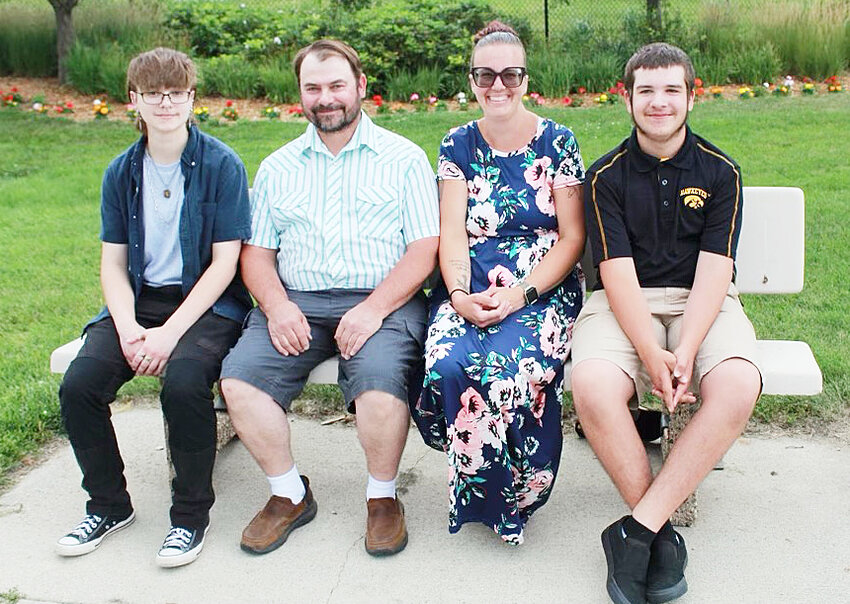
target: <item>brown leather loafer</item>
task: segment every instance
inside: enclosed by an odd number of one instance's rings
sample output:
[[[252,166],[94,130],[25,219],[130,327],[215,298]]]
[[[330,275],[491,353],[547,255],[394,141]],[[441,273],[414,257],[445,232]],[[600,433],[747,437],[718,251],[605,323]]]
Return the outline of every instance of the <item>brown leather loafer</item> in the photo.
[[[240,546],[242,550],[254,554],[263,554],[273,551],[282,545],[293,530],[308,523],[315,517],[317,510],[317,505],[310,488],[309,479],[302,475],[302,479],[306,489],[305,496],[299,504],[295,505],[290,499],[272,495],[263,509],[259,511],[243,531]]]
[[[365,548],[368,553],[374,556],[385,556],[395,554],[403,550],[407,544],[408,538],[404,516],[404,507],[399,499],[386,497],[367,500],[367,528],[365,540]]]

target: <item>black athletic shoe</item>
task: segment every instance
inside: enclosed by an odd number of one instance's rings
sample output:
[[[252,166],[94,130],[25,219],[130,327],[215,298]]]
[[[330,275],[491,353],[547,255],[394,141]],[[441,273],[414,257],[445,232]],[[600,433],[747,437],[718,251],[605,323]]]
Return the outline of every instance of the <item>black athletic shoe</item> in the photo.
[[[132,511],[128,516],[123,517],[109,516],[101,516],[94,514],[89,514],[70,532],[58,540],[55,549],[60,556],[79,556],[89,553],[98,547],[105,537],[124,528],[132,523],[135,519],[135,515]]]
[[[610,598],[617,604],[644,604],[646,600],[646,579],[650,558],[650,548],[648,543],[644,543],[632,537],[627,536],[622,525],[627,516],[615,522],[602,532],[601,538],[607,562],[608,570],[606,587]]]
[[[209,524],[205,529],[194,530],[181,527],[172,526],[163,543],[156,557],[156,561],[159,566],[167,568],[182,566],[190,563],[196,560],[202,551],[206,532],[209,528]]]
[[[687,552],[684,540],[680,534],[671,528],[667,531],[660,531],[650,547],[651,554],[647,578],[647,589],[646,596],[649,603],[661,603],[670,601],[680,597],[686,593],[688,588],[684,575],[684,570],[687,565]]]

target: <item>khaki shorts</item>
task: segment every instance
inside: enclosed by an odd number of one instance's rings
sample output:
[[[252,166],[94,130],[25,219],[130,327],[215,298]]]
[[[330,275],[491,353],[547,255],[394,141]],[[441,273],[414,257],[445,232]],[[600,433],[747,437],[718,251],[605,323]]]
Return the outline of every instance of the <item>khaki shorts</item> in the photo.
[[[609,304],[604,289],[593,293],[585,304],[574,325],[572,345],[572,367],[587,359],[606,359],[619,367],[633,380],[641,403],[652,389],[651,381],[633,345],[621,328]],[[732,358],[742,358],[752,363],[762,373],[758,361],[755,332],[742,307],[734,283],[730,285],[720,311],[697,352],[689,390],[694,391],[700,380],[722,361]],[[662,348],[672,351],[678,346],[685,307],[691,289],[674,287],[664,288],[641,288],[652,314],[652,323],[657,341]]]

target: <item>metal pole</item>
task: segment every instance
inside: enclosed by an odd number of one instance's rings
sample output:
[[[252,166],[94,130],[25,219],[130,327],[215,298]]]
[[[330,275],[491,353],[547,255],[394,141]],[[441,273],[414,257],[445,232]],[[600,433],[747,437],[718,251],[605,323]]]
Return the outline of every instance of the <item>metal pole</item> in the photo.
[[[545,38],[548,43],[549,37],[549,4],[548,0],[544,0],[544,26]]]

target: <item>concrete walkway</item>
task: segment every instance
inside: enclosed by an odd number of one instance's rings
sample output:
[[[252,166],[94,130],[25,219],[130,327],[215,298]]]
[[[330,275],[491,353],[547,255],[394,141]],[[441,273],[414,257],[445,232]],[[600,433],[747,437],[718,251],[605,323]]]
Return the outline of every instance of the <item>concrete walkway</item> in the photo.
[[[406,504],[410,542],[404,553],[376,560],[363,551],[365,466],[353,426],[322,426],[312,420],[293,419],[294,448],[300,469],[311,478],[320,513],[312,523],[294,532],[284,547],[263,557],[250,556],[238,548],[241,530],[268,498],[265,480],[241,443],[233,443],[220,455],[215,476],[218,499],[212,515],[212,528],[202,556],[191,566],[169,570],[157,568],[153,558],[168,528],[168,486],[160,409],[141,407],[115,413],[114,421],[127,466],[127,479],[138,517],[133,527],[107,538],[98,550],[81,558],[63,559],[53,553],[53,543],[82,517],[85,499],[73,453],[66,445],[0,498],[0,595],[15,590],[25,601],[107,603],[352,602],[608,602],[604,588],[605,562],[599,539],[600,530],[627,511],[586,443],[568,434],[553,498],[529,522],[524,546],[508,548],[484,525],[466,525],[458,535],[448,535],[445,457],[426,447],[412,430],[402,464],[403,500]],[[688,594],[679,602],[818,602],[850,602],[850,443],[798,437],[742,438],[725,457],[725,470],[713,472],[700,488],[700,516],[695,526],[681,530],[689,547]]]

